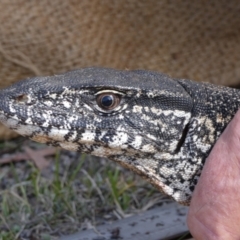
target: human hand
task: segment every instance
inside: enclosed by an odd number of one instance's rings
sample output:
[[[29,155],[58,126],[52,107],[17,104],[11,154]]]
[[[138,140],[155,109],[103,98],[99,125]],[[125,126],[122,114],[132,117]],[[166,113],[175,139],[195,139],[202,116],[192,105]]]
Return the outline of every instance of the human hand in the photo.
[[[235,240],[240,239],[240,109],[227,127],[215,145],[206,161],[199,181],[194,191],[189,210],[187,221],[190,231],[195,239],[200,240],[204,239],[211,240]]]

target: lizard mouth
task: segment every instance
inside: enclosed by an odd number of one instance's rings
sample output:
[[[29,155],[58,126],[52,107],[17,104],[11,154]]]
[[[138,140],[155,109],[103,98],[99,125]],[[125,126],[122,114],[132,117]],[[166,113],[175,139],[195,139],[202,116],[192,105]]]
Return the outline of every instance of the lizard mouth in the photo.
[[[111,150],[128,149],[124,152],[128,151],[133,152],[138,151],[143,154],[166,153],[178,153],[184,144],[188,134],[188,123],[184,128],[179,142],[175,141],[172,145],[165,148],[159,143],[157,138],[151,138],[149,134],[146,136],[140,131],[130,132],[125,129],[117,130],[112,128],[88,127],[81,123],[81,119],[76,121],[78,124],[71,128],[63,124],[59,125],[59,121],[55,121],[62,118],[65,123],[70,117],[68,113],[51,107],[48,109],[44,106],[41,111],[37,111],[37,107],[28,109],[28,105],[22,104],[20,113],[26,112],[33,117],[24,119],[26,114],[12,115],[7,112],[0,112],[0,119],[6,126],[22,135],[31,139],[37,142],[49,144],[49,145],[60,146],[69,150],[82,151],[90,153],[92,152],[83,147],[86,146],[90,149],[90,145],[100,146],[99,148]],[[17,98],[21,102],[26,100],[25,95]],[[49,119],[48,123],[42,121],[41,117],[45,114],[44,119]],[[49,115],[49,111],[55,114],[55,119]]]
[[[140,133],[137,134],[138,138],[133,139],[129,142],[129,132],[125,131],[119,131],[117,132],[113,129],[103,129],[99,130],[93,129],[80,129],[72,131],[69,129],[60,129],[55,127],[47,128],[46,127],[32,124],[25,124],[18,120],[13,117],[7,117],[3,114],[0,113],[0,119],[6,126],[22,135],[31,139],[37,142],[44,143],[49,145],[58,146],[68,150],[84,152],[93,154],[98,156],[103,155],[101,156],[113,155],[113,153],[120,154],[129,152],[133,154],[139,152],[142,154],[150,155],[160,151],[157,144],[154,140],[147,137]],[[97,136],[96,132],[102,132]]]

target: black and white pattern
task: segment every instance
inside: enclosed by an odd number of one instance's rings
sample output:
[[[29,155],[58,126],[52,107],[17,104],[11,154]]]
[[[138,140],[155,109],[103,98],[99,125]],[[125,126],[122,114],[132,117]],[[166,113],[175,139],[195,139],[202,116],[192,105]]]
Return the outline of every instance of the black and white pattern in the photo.
[[[188,204],[204,163],[210,151],[217,139],[240,106],[239,94],[238,90],[185,80],[174,80],[167,76],[159,73],[147,71],[120,71],[111,69],[91,68],[86,68],[50,77],[37,77],[20,82],[0,92],[0,121],[15,131],[36,141],[45,143],[71,150],[89,153],[93,155],[107,157],[136,172],[148,180],[163,192],[171,196],[177,201],[184,204]]]

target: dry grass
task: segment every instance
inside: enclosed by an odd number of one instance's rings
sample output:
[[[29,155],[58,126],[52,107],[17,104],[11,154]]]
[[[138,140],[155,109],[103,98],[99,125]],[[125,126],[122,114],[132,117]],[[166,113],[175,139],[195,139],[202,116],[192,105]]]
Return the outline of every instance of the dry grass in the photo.
[[[0,240],[23,239],[42,240],[55,239],[64,234],[68,234],[95,226],[101,224],[119,219],[147,209],[164,201],[162,196],[157,190],[140,178],[131,172],[105,159],[88,156],[73,152],[56,150],[55,156],[49,157],[50,164],[48,168],[41,171],[35,167],[31,161],[26,161],[2,165],[0,173],[0,203],[1,207],[0,216]],[[45,148],[46,146],[29,141],[22,138],[13,141],[0,143],[0,158],[7,154],[11,154],[15,152],[23,151],[24,146],[29,146],[34,149]]]

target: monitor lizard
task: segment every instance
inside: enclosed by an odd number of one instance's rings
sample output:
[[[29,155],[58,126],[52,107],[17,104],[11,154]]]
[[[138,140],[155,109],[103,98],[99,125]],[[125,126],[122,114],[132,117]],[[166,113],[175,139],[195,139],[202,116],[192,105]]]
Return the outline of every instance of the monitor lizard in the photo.
[[[77,151],[108,158],[137,173],[149,181],[161,191],[170,196],[178,202],[186,205],[190,203],[191,197],[205,161],[216,141],[240,106],[240,92],[236,89],[182,79],[174,79],[161,73],[151,71],[139,70],[132,71],[93,67],[71,71],[64,74],[44,77],[35,77],[17,83],[6,89],[0,91],[0,121],[10,128],[33,140],[71,150]]]

